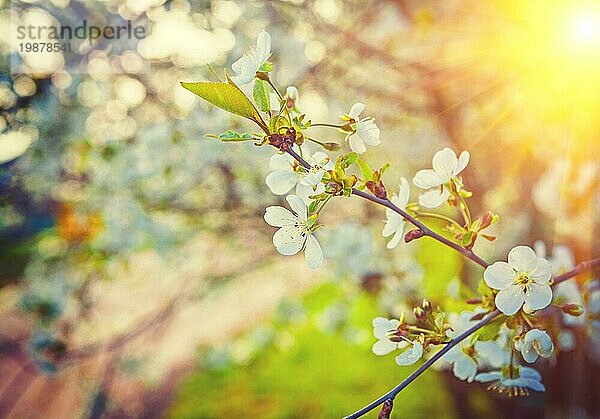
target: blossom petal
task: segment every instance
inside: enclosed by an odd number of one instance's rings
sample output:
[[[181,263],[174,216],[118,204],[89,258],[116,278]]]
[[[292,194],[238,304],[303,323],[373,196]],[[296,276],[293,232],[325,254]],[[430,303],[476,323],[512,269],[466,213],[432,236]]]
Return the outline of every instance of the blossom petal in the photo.
[[[316,269],[322,265],[323,259],[323,252],[321,247],[316,238],[311,234],[309,234],[306,241],[305,250],[305,257],[307,262],[310,269]]]
[[[280,254],[288,256],[297,254],[303,247],[305,243],[307,232],[301,232],[296,226],[283,226],[273,235],[273,243]]]
[[[397,231],[401,223],[401,218],[400,216],[396,216],[395,212],[394,214],[388,215],[388,219],[385,222],[384,228],[382,232],[382,236],[384,237],[388,237],[390,236]]]
[[[497,381],[502,379],[502,373],[499,371],[490,371],[492,372],[488,372],[480,373],[475,376],[475,380],[479,382],[484,382]]]
[[[371,146],[375,146],[381,143],[380,136],[380,130],[378,126],[371,120],[365,120],[357,123],[356,128],[356,132],[359,137],[367,144]]]
[[[421,357],[423,353],[423,347],[421,343],[417,341],[412,341],[412,347],[407,349],[401,354],[396,357],[395,360],[397,364],[402,366],[405,365],[411,365],[418,361]]]
[[[374,330],[374,334],[376,338],[381,339],[385,338],[387,336],[387,332],[391,331],[396,329],[400,323],[398,319],[389,319],[381,317],[377,317],[373,319],[372,323]]]
[[[365,152],[366,148],[362,139],[357,135],[352,134],[349,138],[349,142],[351,150],[357,153],[361,154]]]
[[[449,197],[450,193],[445,189],[435,188],[437,189],[432,189],[424,193],[419,196],[419,205],[426,208],[436,208],[443,204]]]
[[[529,277],[535,282],[539,284],[548,284],[552,276],[552,265],[546,260],[542,258],[536,258],[533,264],[533,268],[530,272]]]
[[[276,153],[270,158],[269,165],[270,170],[275,171],[280,170],[284,170],[291,171],[294,162],[294,158],[290,155],[285,153],[284,154]]]
[[[298,176],[294,172],[290,171],[279,170],[269,173],[266,178],[265,182],[271,191],[273,193],[277,195],[283,195],[290,191],[296,184],[298,180]]]
[[[393,203],[402,209],[406,209],[405,208],[409,200],[410,190],[410,186],[408,181],[405,177],[401,177],[398,195],[398,201]]]
[[[527,379],[522,379],[523,385],[525,387],[531,388],[532,390],[540,392],[544,392],[545,390],[545,386],[539,381]]]
[[[520,373],[520,377],[532,380],[540,381],[542,378],[541,374],[536,370],[530,367],[524,367],[526,366],[522,367],[521,368]]]
[[[422,169],[417,172],[413,179],[413,183],[418,187],[422,189],[428,189],[436,187],[442,185],[444,181],[434,170],[430,169]]]
[[[306,221],[307,217],[307,206],[301,198],[296,195],[287,195],[286,199],[291,208],[293,212],[297,214],[298,218],[300,222]]]
[[[449,181],[453,176],[458,164],[457,158],[455,152],[446,146],[445,148],[435,153],[435,154],[432,160],[432,165],[433,169],[443,181],[444,184]]]
[[[516,246],[509,252],[508,257],[508,262],[511,266],[513,268],[519,272],[528,273],[532,271],[535,267],[534,265],[537,258],[536,254],[530,247],[526,246]]]
[[[507,287],[513,283],[515,274],[513,270],[507,262],[497,261],[487,267],[484,272],[484,280],[487,285],[492,288],[499,290],[503,289]]]
[[[366,106],[366,105],[360,102],[356,102],[358,103],[353,104],[348,114],[351,118],[357,120],[362,112]]]
[[[396,247],[399,244],[403,237],[403,231],[399,230],[398,230],[394,236],[392,238],[387,244],[386,246],[388,249],[392,249]]]
[[[263,30],[259,34],[257,38],[257,44],[255,54],[255,58],[259,66],[266,62],[271,54],[271,37],[269,33]]]
[[[458,357],[453,366],[453,372],[456,377],[462,380],[465,380],[471,383],[477,373],[477,363],[470,357],[465,354],[462,356]]]
[[[470,157],[470,153],[469,152],[465,150],[465,151],[461,152],[460,157],[459,155],[457,166],[454,172],[455,176],[462,172],[465,169],[469,162]]]
[[[232,68],[236,75],[231,77],[234,82],[238,84],[248,84],[254,79],[256,72],[258,68],[255,60],[253,56],[249,55],[245,55],[232,64]]]
[[[372,347],[372,352],[376,355],[381,356],[386,355],[392,352],[398,348],[398,344],[387,339],[381,339],[374,343]]]
[[[290,211],[286,208],[279,206],[270,206],[265,209],[264,219],[268,224],[274,227],[280,227],[289,225],[293,225],[297,223],[297,217]]]
[[[524,360],[529,363],[533,363],[537,360],[538,356],[538,354],[535,350],[532,345],[524,345],[521,349],[521,353]]]
[[[525,300],[525,293],[517,286],[510,286],[499,291],[495,298],[495,303],[497,308],[504,314],[509,316],[514,314],[520,309],[523,304]]]
[[[525,302],[526,306],[528,312],[531,311],[543,309],[549,305],[552,299],[552,288],[548,285],[542,285],[535,283],[530,283],[528,286],[528,291],[525,296]]]
[[[299,96],[298,89],[294,86],[291,86],[287,87],[285,96],[292,99],[293,100],[295,105],[298,106]]]
[[[296,186],[295,191],[296,195],[301,198],[305,205],[310,205],[311,199],[308,197],[318,193],[313,188],[302,183],[298,183]]]

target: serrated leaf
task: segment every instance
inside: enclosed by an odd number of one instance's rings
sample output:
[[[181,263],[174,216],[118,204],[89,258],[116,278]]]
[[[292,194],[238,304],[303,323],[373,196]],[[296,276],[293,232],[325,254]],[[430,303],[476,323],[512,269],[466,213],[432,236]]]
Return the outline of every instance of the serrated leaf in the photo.
[[[253,121],[259,125],[264,130],[266,130],[266,125],[257,110],[252,103],[233,81],[225,73],[227,82],[181,82],[182,86],[193,93],[212,104],[220,108],[236,115],[244,117]]]
[[[225,131],[227,132],[222,133],[218,136],[213,136],[216,138],[220,140],[221,141],[227,142],[246,141],[252,140],[255,138],[251,135],[246,133],[241,134],[237,132],[231,130]]]
[[[373,172],[371,168],[367,162],[360,158],[357,159],[357,164],[360,170],[361,170],[362,176],[365,180],[369,181],[373,181]]]
[[[254,100],[258,107],[260,111],[266,112],[271,109],[270,102],[270,88],[269,83],[263,80],[256,79],[254,85],[253,92],[253,96]]]

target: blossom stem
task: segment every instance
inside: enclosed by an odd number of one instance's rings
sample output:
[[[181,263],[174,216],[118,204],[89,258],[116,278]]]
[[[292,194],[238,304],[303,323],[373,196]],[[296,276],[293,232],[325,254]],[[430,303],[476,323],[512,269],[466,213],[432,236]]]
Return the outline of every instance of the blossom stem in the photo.
[[[416,211],[417,218],[418,217],[424,217],[442,220],[448,222],[463,231],[464,227],[460,225],[457,221],[449,217],[439,214],[427,212]]]
[[[320,213],[326,205],[330,200],[332,196],[333,195],[329,195],[323,202],[320,206],[315,212],[315,214],[319,215]]]
[[[343,418],[346,419],[356,419],[376,408],[387,400],[392,400],[405,388],[420,375],[455,346],[497,317],[501,313],[497,308],[480,321],[457,337],[449,342],[445,346],[399,384],[387,393],[356,412]],[[587,270],[600,266],[600,257],[580,263],[572,270],[556,277],[552,286],[574,277]]]
[[[412,224],[421,230],[425,235],[434,239],[457,251],[470,260],[484,268],[488,266],[487,262],[478,256],[470,249],[465,248],[428,228],[427,226],[398,207],[389,200],[380,198],[352,187],[352,194],[386,207],[397,213]],[[305,168],[310,171],[311,165],[307,162],[293,150],[286,151]]]
[[[272,81],[271,82],[270,77],[267,76],[266,80],[268,83],[273,89],[278,97],[281,101],[284,101],[284,98]],[[286,111],[286,112],[290,125],[292,125],[292,121],[291,116],[289,110],[285,105],[283,105]]]
[[[309,125],[312,127],[327,127],[338,128],[342,128],[343,125],[339,125],[326,123],[316,123]]]
[[[414,326],[410,326],[409,325],[408,330],[413,331],[429,334],[437,334],[437,333],[431,330],[429,330],[421,328]]]

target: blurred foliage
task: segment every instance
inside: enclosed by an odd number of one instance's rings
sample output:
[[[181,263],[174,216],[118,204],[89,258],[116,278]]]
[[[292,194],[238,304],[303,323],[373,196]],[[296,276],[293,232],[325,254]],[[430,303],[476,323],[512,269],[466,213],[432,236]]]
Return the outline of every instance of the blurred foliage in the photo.
[[[326,284],[305,295],[304,305],[306,312],[302,321],[290,322],[274,321],[273,334],[274,345],[270,345],[242,364],[226,363],[210,368],[204,368],[188,377],[183,384],[170,412],[171,418],[203,418],[236,417],[287,418],[307,417],[316,418],[341,417],[364,401],[387,391],[412,371],[411,367],[383,366],[384,360],[373,356],[370,350],[371,342],[370,329],[364,329],[380,313],[375,298],[364,294],[357,295],[347,312],[343,327],[331,328],[323,325],[323,317],[330,306],[340,300],[340,286]],[[430,372],[422,377],[397,398],[395,411],[398,418],[409,412],[411,417],[456,417],[452,396],[445,387],[439,372]],[[489,403],[470,407],[478,414],[493,418]],[[473,403],[481,403],[480,396],[473,394]],[[430,402],[435,393],[435,403]],[[352,341],[352,335],[360,339]]]

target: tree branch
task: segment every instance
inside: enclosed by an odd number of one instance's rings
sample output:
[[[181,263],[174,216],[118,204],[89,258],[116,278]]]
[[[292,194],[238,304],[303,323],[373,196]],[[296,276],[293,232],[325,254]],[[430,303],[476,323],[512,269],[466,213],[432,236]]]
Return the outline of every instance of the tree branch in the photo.
[[[478,256],[471,250],[463,247],[456,243],[433,231],[424,224],[401,209],[394,204],[388,199],[382,199],[353,187],[352,192],[355,195],[372,202],[386,207],[397,213],[416,227],[420,229],[425,235],[434,239],[457,251],[470,260],[484,268],[488,267],[488,263]],[[287,152],[305,168],[310,170],[312,166],[294,151],[290,149]]]
[[[343,418],[345,419],[356,419],[376,408],[387,400],[391,400],[406,387],[452,348],[501,314],[497,308],[479,322],[448,343],[445,347],[434,355],[404,380],[390,391],[356,412]],[[594,267],[600,266],[600,258],[596,258],[581,263],[571,270],[554,278],[553,287],[558,284],[574,277],[581,273]]]

